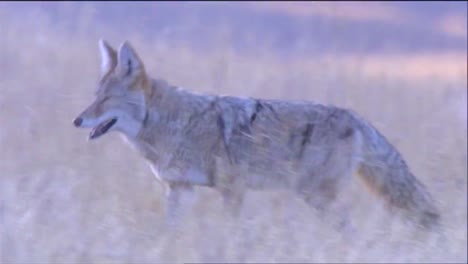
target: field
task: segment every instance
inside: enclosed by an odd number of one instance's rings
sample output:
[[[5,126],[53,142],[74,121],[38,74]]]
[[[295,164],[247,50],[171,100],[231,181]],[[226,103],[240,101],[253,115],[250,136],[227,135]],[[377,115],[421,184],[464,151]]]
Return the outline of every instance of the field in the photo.
[[[130,31],[102,23],[84,7],[74,19],[65,15],[53,17],[42,9],[23,6],[21,12],[14,11],[11,3],[1,3],[0,11],[0,263],[124,263],[187,262],[415,262],[467,262],[467,70],[466,51],[432,52],[421,54],[373,54],[345,55],[330,53],[326,55],[279,56],[258,38],[258,51],[241,53],[231,47],[228,32],[219,30],[218,39],[210,49],[196,49],[187,44],[174,45],[163,37],[145,35],[136,27]],[[415,235],[411,228],[385,211],[381,202],[356,181],[347,195],[353,200],[352,216],[360,235],[345,241],[298,198],[287,192],[249,192],[238,220],[224,218],[220,194],[208,189],[198,188],[195,207],[185,220],[184,231],[176,238],[160,231],[164,210],[164,190],[151,173],[144,160],[116,134],[110,134],[94,142],[86,141],[87,132],[73,127],[72,121],[92,100],[99,75],[98,39],[102,36],[115,46],[128,39],[144,59],[148,72],[154,77],[161,77],[178,86],[198,92],[281,99],[303,99],[352,109],[371,122],[399,149],[415,174],[430,189],[441,211],[446,240],[440,240],[437,235]]]

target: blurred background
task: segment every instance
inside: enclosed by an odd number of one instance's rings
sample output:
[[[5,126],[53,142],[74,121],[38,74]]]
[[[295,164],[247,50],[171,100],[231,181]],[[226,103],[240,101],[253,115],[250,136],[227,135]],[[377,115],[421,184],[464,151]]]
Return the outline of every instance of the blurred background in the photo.
[[[0,263],[126,263],[195,262],[467,262],[467,2],[438,2],[82,2],[0,2]],[[198,201],[185,220],[184,231],[176,240],[159,231],[164,213],[164,190],[151,173],[145,161],[116,134],[110,134],[94,142],[86,141],[88,131],[73,128],[72,121],[92,100],[99,76],[100,60],[97,42],[101,36],[117,48],[124,40],[130,41],[144,61],[151,76],[165,79],[175,85],[197,92],[291,100],[301,99],[353,109],[379,129],[402,153],[414,173],[429,189],[441,210],[446,239],[443,243],[435,236],[417,237],[401,220],[391,218],[381,202],[356,181],[351,188],[352,216],[359,231],[355,238],[344,240],[300,200],[290,193],[274,192],[249,192],[238,220],[224,218],[220,194],[205,188],[197,189]]]

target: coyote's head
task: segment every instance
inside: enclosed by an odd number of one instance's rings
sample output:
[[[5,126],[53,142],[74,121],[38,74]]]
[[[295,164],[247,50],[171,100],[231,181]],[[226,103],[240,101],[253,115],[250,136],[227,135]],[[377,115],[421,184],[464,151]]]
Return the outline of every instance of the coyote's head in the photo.
[[[127,41],[122,44],[117,52],[105,41],[101,39],[99,45],[102,60],[101,65],[101,79],[100,79],[94,102],[79,115],[73,122],[76,127],[89,128],[93,128],[89,135],[89,139],[94,139],[114,130],[121,132],[130,137],[136,136],[140,130],[146,115],[145,100],[145,94],[150,88],[150,82],[145,72],[144,65],[134,50]]]

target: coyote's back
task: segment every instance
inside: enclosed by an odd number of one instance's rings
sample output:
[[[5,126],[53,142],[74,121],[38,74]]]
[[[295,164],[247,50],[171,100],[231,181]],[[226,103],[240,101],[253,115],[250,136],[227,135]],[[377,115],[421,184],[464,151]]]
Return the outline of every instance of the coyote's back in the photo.
[[[102,75],[95,101],[74,120],[76,127],[93,127],[89,139],[94,139],[114,130],[122,133],[129,142],[137,148],[148,161],[154,173],[167,187],[167,215],[172,219],[180,213],[184,198],[191,198],[194,186],[209,186],[220,191],[227,206],[237,211],[247,189],[287,188],[297,193],[311,206],[325,212],[348,185],[354,172],[358,172],[367,184],[387,201],[389,205],[401,209],[425,227],[430,227],[438,223],[439,215],[425,187],[413,175],[399,152],[373,127],[353,112],[345,109],[306,102],[294,102],[196,94],[170,85],[165,81],[152,79],[147,75],[143,62],[128,43],[122,44],[118,52],[104,41],[100,41]]]

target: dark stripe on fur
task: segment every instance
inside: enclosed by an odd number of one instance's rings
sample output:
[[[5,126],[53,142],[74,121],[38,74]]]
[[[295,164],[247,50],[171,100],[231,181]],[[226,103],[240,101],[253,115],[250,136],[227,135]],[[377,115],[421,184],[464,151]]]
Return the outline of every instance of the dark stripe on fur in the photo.
[[[261,102],[257,100],[256,101],[255,108],[255,112],[253,114],[250,119],[250,124],[252,124],[255,120],[257,116],[257,115],[263,108],[263,106]]]
[[[310,138],[312,133],[314,129],[314,125],[309,123],[308,123],[302,133],[302,139],[299,153],[298,158],[302,158],[304,150],[305,150],[306,146],[310,141]]]
[[[353,135],[354,131],[351,127],[348,127],[340,137],[342,139],[348,138],[349,137]]]
[[[224,135],[225,127],[225,123],[223,119],[221,114],[219,114],[217,120],[217,124],[219,128],[219,130],[223,139],[223,144],[228,158],[230,162],[231,164],[232,162],[232,161],[228,145],[228,143]]]

